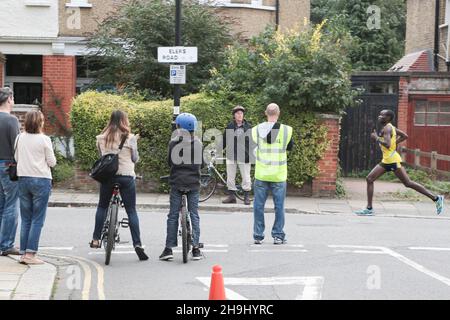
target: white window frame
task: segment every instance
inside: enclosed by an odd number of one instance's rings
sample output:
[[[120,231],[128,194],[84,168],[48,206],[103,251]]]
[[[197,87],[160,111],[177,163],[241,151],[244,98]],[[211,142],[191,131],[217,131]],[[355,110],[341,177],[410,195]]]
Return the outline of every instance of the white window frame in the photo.
[[[448,26],[450,25],[450,0],[448,0],[446,1],[445,14],[445,19],[444,23]]]
[[[93,5],[88,2],[90,1],[86,0],[71,0],[71,2],[70,3],[66,3],[66,7],[86,8],[92,8]]]

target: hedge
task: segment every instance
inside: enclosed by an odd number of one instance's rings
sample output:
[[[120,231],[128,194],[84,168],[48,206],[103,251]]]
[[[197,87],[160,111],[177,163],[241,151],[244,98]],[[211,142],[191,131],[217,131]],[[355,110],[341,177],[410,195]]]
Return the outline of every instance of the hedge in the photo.
[[[167,147],[171,133],[172,109],[172,100],[163,101],[141,102],[128,99],[122,96],[90,91],[80,95],[74,100],[71,112],[71,121],[74,135],[75,155],[78,163],[85,169],[89,169],[98,156],[95,144],[95,138],[106,125],[113,110],[120,109],[128,113],[133,133],[138,133],[141,137],[138,142],[141,161],[137,164],[137,171],[148,180],[158,181],[159,177],[168,173],[167,158]],[[319,126],[313,113],[306,113],[290,114],[282,112],[280,121],[294,128],[294,138],[295,147],[293,151],[289,153],[289,173],[288,182],[299,187],[318,174],[317,162],[321,157],[328,145],[326,138],[327,130],[325,126]],[[222,132],[231,118],[231,110],[235,103],[216,97],[208,96],[204,94],[198,94],[181,98],[182,112],[192,112],[202,123],[202,131],[217,127]],[[241,105],[247,108],[246,119],[254,125],[264,121],[264,112],[265,106],[260,105],[257,98],[250,95],[237,97]],[[205,147],[212,142],[204,141]]]

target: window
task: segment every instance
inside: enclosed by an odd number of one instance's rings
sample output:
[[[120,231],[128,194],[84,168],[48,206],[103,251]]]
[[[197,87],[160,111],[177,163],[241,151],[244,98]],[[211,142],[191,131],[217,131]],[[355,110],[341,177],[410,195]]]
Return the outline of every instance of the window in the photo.
[[[450,101],[441,101],[419,100],[415,102],[414,125],[417,126],[450,126]]]
[[[25,77],[42,77],[42,56],[34,55],[7,55],[6,68],[6,76]]]
[[[445,20],[445,24],[450,25],[450,0],[447,0],[446,3]]]
[[[397,89],[398,84],[395,82],[369,82],[368,87],[368,93],[375,94],[394,94],[398,93],[398,87]]]
[[[71,7],[86,8],[90,8],[92,7],[92,3],[91,5],[88,0],[71,0],[70,3],[66,3],[66,7]]]

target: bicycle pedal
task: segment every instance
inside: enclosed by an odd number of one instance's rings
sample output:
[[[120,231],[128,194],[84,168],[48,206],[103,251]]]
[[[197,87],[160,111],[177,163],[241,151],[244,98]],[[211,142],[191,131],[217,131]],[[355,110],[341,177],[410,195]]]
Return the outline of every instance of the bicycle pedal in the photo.
[[[204,247],[204,244],[203,243],[199,243],[199,246],[197,246],[201,249],[205,248]]]
[[[120,225],[123,227],[121,228],[128,228],[129,226],[129,220],[127,218],[123,218],[121,222],[120,221]]]

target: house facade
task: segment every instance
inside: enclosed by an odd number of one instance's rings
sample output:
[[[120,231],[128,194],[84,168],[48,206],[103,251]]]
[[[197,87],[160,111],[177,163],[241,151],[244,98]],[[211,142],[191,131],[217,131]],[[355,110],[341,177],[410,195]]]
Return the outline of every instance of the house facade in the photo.
[[[99,23],[109,16],[128,0],[1,0],[0,5],[0,51],[2,55],[0,61],[0,85],[12,87],[17,104],[42,104],[44,112],[48,111],[62,123],[67,123],[67,114],[70,110],[72,99],[82,87],[92,81],[81,58],[89,53],[86,44],[87,37],[96,31]],[[305,18],[309,20],[310,8],[310,0],[198,0],[206,5],[214,6],[218,15],[233,21],[232,32],[239,35],[246,40],[262,31],[269,24],[278,24],[283,30],[299,25],[303,26]]]
[[[425,152],[436,152],[443,155],[450,155],[450,59],[449,55],[450,41],[450,0],[407,0],[407,22],[405,56],[389,70],[394,73],[398,73],[400,77],[399,84],[398,127],[410,134],[406,145],[410,149],[419,149]],[[438,169],[445,171],[450,171],[450,162],[438,161]],[[414,157],[410,154],[407,158],[409,163],[414,163]],[[423,160],[425,166],[429,165],[430,159]]]

